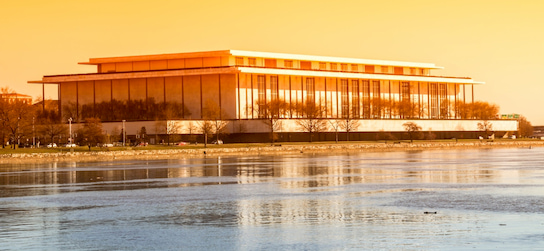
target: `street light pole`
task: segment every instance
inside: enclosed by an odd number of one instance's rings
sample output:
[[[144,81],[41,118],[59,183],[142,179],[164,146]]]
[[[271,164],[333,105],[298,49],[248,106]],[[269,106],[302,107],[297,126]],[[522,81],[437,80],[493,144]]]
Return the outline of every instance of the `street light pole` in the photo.
[[[72,143],[73,142],[72,137],[72,128],[71,124],[72,120],[71,116],[68,120],[69,122],[69,140],[70,148]]]
[[[125,143],[126,133],[125,124],[126,120],[122,120],[123,132],[123,147],[125,147]]]

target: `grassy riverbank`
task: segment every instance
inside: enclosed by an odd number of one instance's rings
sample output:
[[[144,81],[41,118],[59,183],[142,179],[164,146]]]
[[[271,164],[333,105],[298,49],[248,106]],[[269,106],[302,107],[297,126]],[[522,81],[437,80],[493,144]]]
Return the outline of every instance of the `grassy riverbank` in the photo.
[[[460,149],[468,148],[518,147],[523,148],[544,147],[544,140],[529,140],[519,139],[515,140],[505,139],[497,139],[492,141],[488,140],[418,140],[411,143],[407,141],[375,141],[325,142],[283,142],[272,145],[268,143],[246,143],[215,145],[209,145],[205,148],[203,144],[182,146],[164,145],[151,145],[143,147],[114,147],[104,148],[94,147],[90,149],[86,147],[64,148],[30,148],[12,149],[6,148],[0,149],[0,163],[42,162],[47,161],[95,161],[119,159],[158,159],[212,156],[237,155],[286,154],[312,153],[323,152],[331,153],[338,152],[389,151],[424,150],[454,148]]]

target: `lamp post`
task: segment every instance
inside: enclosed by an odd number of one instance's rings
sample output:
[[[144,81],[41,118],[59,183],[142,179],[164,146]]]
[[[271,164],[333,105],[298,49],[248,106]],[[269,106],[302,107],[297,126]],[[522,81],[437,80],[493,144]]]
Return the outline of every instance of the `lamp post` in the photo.
[[[34,116],[32,122],[33,138],[33,142],[32,147],[35,148],[35,118]]]
[[[126,135],[125,124],[126,120],[122,120],[122,124],[123,130],[122,128],[123,132],[123,147],[125,147],[125,141]]]
[[[69,142],[71,148],[72,140],[72,128],[71,124],[72,120],[71,116],[68,120],[69,124]]]

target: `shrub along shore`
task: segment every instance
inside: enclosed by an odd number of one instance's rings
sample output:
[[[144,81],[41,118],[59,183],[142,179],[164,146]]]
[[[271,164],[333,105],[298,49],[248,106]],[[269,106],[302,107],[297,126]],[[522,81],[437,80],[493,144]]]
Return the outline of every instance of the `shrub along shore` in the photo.
[[[496,140],[492,141],[468,140],[444,140],[440,141],[415,141],[411,143],[407,141],[353,142],[342,142],[338,143],[330,142],[300,143],[252,144],[239,144],[209,145],[205,149],[203,144],[195,146],[157,146],[133,147],[93,148],[89,151],[88,147],[44,149],[0,149],[0,164],[22,163],[92,161],[107,161],[129,159],[169,159],[229,156],[237,156],[291,154],[324,153],[332,154],[337,153],[345,153],[391,151],[408,151],[442,149],[474,149],[507,147],[532,149],[534,147],[544,147],[544,141],[538,140]]]

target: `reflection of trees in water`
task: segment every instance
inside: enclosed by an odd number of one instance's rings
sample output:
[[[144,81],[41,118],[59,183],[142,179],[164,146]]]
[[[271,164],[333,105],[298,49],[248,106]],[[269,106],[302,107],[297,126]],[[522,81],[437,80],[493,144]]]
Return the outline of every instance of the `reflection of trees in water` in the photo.
[[[181,119],[190,117],[191,113],[186,106],[178,102],[157,102],[152,98],[145,100],[127,100],[123,101],[114,99],[110,101],[93,104],[78,105],[73,102],[67,102],[62,108],[64,119],[73,118],[78,122],[89,117],[96,117],[105,122],[111,121],[132,120],[154,120],[177,119]]]

